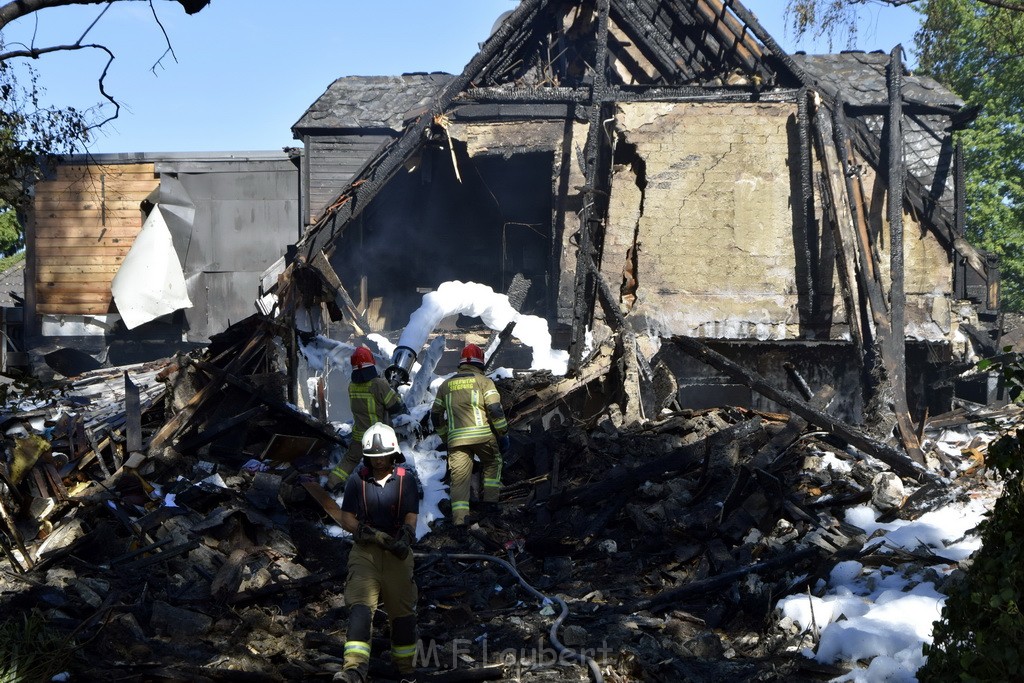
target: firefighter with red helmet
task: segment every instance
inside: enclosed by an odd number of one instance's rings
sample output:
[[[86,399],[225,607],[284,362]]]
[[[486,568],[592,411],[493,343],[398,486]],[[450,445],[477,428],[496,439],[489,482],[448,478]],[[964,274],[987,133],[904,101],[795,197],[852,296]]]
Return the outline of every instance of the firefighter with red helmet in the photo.
[[[413,472],[396,464],[404,461],[394,429],[379,422],[363,432],[361,445],[364,463],[347,481],[341,508],[341,526],[353,535],[354,543],[349,555],[344,599],[350,611],[344,651],[343,670],[334,675],[334,680],[352,683],[365,683],[368,671],[373,614],[379,603],[386,611],[390,622],[391,656],[403,682],[415,680],[417,586],[413,577],[414,565],[410,546],[414,541],[419,508],[419,487]]]
[[[436,431],[447,445],[449,471],[451,480],[450,493],[453,524],[463,527],[470,512],[470,485],[474,458],[480,459],[483,469],[483,503],[497,503],[500,491],[503,456],[509,449],[508,425],[495,384],[484,372],[484,354],[476,344],[466,344],[462,352],[457,372],[442,383],[437,392],[431,411],[431,419]]]
[[[342,489],[351,473],[359,463],[362,456],[361,446],[362,436],[369,427],[378,422],[390,423],[390,419],[398,415],[409,413],[399,394],[383,378],[379,377],[371,350],[361,345],[351,356],[352,372],[349,388],[350,407],[353,417],[352,438],[343,460],[329,473],[327,489],[335,492]]]

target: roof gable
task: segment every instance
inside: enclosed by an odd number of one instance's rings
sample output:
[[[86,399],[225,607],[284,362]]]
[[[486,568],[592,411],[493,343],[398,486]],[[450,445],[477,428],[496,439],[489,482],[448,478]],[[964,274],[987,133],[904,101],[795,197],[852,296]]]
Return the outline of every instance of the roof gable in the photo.
[[[780,78],[792,80],[793,64],[787,64],[785,54],[746,9],[733,0],[609,0],[608,34],[603,46],[609,56],[608,84],[617,85],[678,85],[705,84],[737,71],[765,83],[774,83]],[[597,0],[551,0],[539,3],[533,15],[518,23],[513,13],[498,27],[506,29],[501,46],[479,69],[472,82],[476,88],[510,83],[572,87],[592,83],[597,57],[600,13]]]

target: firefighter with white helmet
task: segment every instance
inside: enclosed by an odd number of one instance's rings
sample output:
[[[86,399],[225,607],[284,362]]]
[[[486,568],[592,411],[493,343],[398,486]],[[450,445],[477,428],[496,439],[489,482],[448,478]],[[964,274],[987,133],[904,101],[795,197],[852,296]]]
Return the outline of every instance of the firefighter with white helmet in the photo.
[[[484,372],[485,363],[482,350],[476,344],[466,344],[462,352],[457,373],[443,382],[437,392],[431,411],[431,419],[436,431],[447,444],[449,470],[451,478],[450,494],[453,524],[463,527],[470,512],[470,485],[474,456],[481,462],[483,469],[483,503],[497,503],[500,491],[503,456],[509,449],[508,425],[495,384]]]
[[[389,617],[392,644],[391,655],[402,681],[415,681],[414,662],[416,647],[416,609],[418,590],[413,577],[413,558],[410,546],[414,542],[419,506],[419,486],[413,472],[397,464],[404,461],[395,431],[385,423],[375,423],[362,434],[361,448],[364,464],[348,478],[341,506],[341,527],[353,535],[354,543],[349,556],[344,600],[350,611],[344,654],[344,668],[334,676],[334,680],[352,683],[364,683],[367,679],[373,614],[380,602]]]
[[[353,417],[352,439],[343,460],[329,473],[327,489],[335,492],[342,490],[351,473],[357,466],[362,456],[361,443],[365,431],[373,424],[379,422],[389,423],[395,416],[408,413],[406,406],[400,397],[384,379],[379,377],[371,350],[363,346],[356,348],[351,357],[352,373],[349,388],[350,407]]]

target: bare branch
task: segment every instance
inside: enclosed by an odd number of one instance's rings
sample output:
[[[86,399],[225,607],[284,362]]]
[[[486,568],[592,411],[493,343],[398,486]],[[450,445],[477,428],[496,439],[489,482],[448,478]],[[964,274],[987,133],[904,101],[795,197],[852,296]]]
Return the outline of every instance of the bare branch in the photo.
[[[45,54],[62,51],[72,51],[84,49],[100,49],[109,53],[109,49],[102,45],[96,44],[81,44],[78,43],[69,45],[59,45],[42,48],[29,48],[2,53],[0,53],[0,62],[16,58],[25,58],[36,59]]]
[[[76,43],[81,43],[92,29],[112,6],[112,3],[108,3],[100,13],[86,29],[76,42]],[[36,15],[36,20],[38,20],[38,16]]]
[[[65,6],[78,5],[114,4],[112,2],[142,1],[140,0],[11,0],[0,6],[0,30],[13,21],[43,9]],[[209,5],[210,0],[167,0],[181,5],[187,14],[195,14]]]
[[[151,66],[150,71],[156,74],[155,69],[161,65],[164,57],[169,53],[177,64],[178,61],[169,37],[153,5],[152,0],[149,0],[149,4],[154,20],[159,27],[164,36],[167,48],[158,60]]]
[[[114,112],[113,114],[97,124],[89,126],[88,130],[99,128],[109,122],[118,118],[120,109],[120,105],[115,98],[108,93],[105,88],[105,79],[108,73],[110,65],[114,62],[114,55],[108,48],[101,46],[96,46],[108,53],[108,60],[98,80],[98,88],[100,92],[114,107]]]

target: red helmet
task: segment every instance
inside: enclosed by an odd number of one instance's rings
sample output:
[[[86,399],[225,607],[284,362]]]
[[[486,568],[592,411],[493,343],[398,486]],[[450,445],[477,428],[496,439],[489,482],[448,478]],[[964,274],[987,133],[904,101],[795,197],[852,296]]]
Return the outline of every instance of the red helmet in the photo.
[[[355,350],[351,357],[352,369],[357,370],[370,367],[375,367],[375,362],[372,354],[370,350],[363,345]]]
[[[484,355],[480,347],[474,344],[466,344],[461,353],[460,363],[470,363],[484,367]]]

